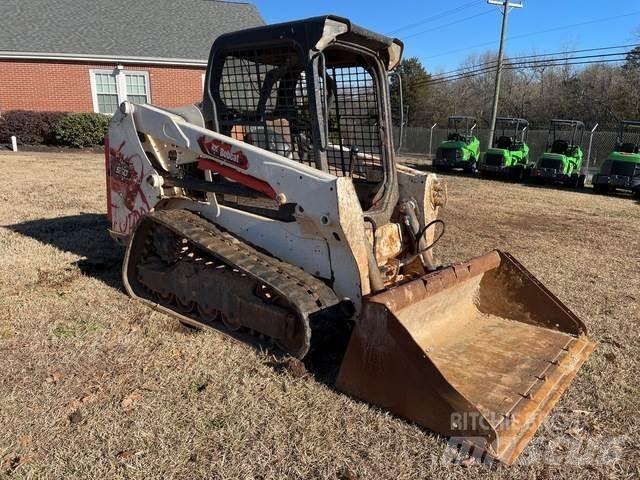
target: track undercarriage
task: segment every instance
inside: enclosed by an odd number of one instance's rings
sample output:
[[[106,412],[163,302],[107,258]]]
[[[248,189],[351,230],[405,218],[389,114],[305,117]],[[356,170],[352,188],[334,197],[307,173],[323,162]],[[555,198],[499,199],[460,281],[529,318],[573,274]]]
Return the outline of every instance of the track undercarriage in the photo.
[[[302,359],[311,347],[311,321],[323,322],[340,305],[334,292],[322,282],[296,267],[259,252],[196,214],[186,210],[160,210],[146,216],[132,238],[125,261],[124,280],[131,295],[177,317],[183,322],[196,327],[210,327],[242,340],[251,342],[257,340],[275,343],[282,351]]]

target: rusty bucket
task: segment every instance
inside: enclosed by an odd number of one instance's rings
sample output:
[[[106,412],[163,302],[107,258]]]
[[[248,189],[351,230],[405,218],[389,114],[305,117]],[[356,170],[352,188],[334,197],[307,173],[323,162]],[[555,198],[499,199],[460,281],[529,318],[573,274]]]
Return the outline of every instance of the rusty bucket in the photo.
[[[365,301],[338,375],[337,387],[344,392],[378,406],[443,435],[461,438],[493,458],[511,465],[525,447],[595,346],[587,337],[585,325],[519,263],[507,253],[493,251],[480,257],[455,265],[369,297]]]

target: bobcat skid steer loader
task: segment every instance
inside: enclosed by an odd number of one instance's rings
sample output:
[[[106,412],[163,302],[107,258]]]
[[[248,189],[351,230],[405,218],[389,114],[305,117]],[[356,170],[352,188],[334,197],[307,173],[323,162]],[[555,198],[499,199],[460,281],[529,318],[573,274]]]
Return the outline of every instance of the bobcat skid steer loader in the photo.
[[[354,324],[335,384],[338,389],[444,435],[462,437],[494,458],[510,464],[518,456],[594,347],[582,322],[510,255],[497,250],[453,266],[437,266],[432,255],[438,212],[446,197],[444,186],[435,175],[412,170],[394,162],[387,74],[401,61],[402,43],[358,27],[342,17],[328,16],[240,31],[218,37],[211,50],[202,104],[173,110],[124,102],[111,120],[106,148],[107,195],[111,235],[126,247],[122,278],[129,294],[191,325],[210,327],[247,342],[270,342],[298,359],[322,345],[322,337]]]

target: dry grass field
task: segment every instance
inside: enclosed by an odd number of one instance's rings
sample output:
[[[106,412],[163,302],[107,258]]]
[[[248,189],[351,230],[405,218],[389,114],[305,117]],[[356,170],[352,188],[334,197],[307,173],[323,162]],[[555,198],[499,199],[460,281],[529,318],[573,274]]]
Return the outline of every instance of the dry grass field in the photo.
[[[0,478],[336,478],[638,478],[640,442],[640,204],[631,199],[448,176],[450,202],[442,215],[448,230],[437,251],[445,262],[465,259],[495,247],[511,252],[585,321],[598,346],[518,464],[512,467],[451,463],[446,439],[334,391],[310,375],[300,375],[278,367],[271,353],[250,348],[211,332],[194,332],[126,297],[118,274],[123,251],[111,242],[106,232],[103,159],[95,154],[0,154],[3,175],[0,184]]]

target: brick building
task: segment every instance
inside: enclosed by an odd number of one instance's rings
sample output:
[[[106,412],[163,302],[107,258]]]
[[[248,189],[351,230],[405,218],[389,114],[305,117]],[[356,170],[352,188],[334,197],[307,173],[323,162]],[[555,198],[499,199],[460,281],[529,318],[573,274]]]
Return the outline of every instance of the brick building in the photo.
[[[256,8],[252,4],[211,0],[111,0],[107,2],[90,2],[82,0],[0,0],[3,26],[0,30],[0,111],[17,110],[92,112],[112,113],[123,100],[171,107],[201,101],[207,59],[211,45],[221,33],[265,24]]]

